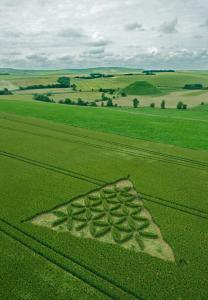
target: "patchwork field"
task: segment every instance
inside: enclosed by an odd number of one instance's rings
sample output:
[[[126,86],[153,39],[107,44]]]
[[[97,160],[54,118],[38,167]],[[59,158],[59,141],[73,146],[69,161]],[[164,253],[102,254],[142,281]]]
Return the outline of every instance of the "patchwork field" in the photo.
[[[74,100],[81,98],[86,101],[90,101],[101,100],[102,93],[98,89],[115,89],[114,100],[114,104],[121,106],[128,106],[132,107],[132,101],[136,96],[140,102],[140,106],[150,106],[151,103],[155,103],[156,108],[160,106],[162,100],[166,101],[166,107],[175,108],[178,101],[182,101],[190,107],[198,105],[202,102],[208,103],[208,73],[205,71],[179,71],[171,73],[158,73],[155,75],[144,75],[141,70],[120,68],[114,69],[100,69],[80,70],[80,72],[74,70],[54,71],[12,71],[10,75],[0,75],[0,89],[7,88],[13,92],[13,95],[6,95],[0,96],[0,100],[24,100],[26,101],[33,100],[33,93],[52,93],[51,97],[57,102],[60,100],[67,98]],[[71,78],[71,83],[77,85],[77,91],[73,93],[71,89],[62,88],[60,89],[53,88],[51,89],[19,90],[20,86],[38,85],[39,84],[45,85],[55,83],[60,76],[67,76]],[[114,77],[105,78],[87,79],[75,78],[79,75],[86,76],[93,72],[102,72],[105,74],[112,74]],[[203,85],[205,89],[196,91],[184,90],[183,88],[185,84],[194,84],[199,83]],[[127,97],[124,97],[117,91],[122,90],[127,92]],[[136,83],[141,84],[138,89],[135,85]]]
[[[208,187],[208,118],[206,106],[187,111],[152,109],[70,107],[72,106],[19,100],[0,100],[0,180],[1,202],[0,218],[1,242],[0,278],[1,282],[0,299],[7,299],[145,299],[208,299],[207,257]]]

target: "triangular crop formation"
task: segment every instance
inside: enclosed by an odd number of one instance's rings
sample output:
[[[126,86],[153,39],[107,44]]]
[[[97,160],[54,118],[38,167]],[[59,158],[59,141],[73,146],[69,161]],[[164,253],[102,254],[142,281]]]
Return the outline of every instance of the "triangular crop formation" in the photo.
[[[123,179],[114,183],[107,185],[82,196],[80,196],[57,208],[48,212],[34,217],[31,221],[35,225],[47,227],[58,232],[68,232],[72,235],[81,238],[95,239],[104,243],[115,244],[126,249],[138,252],[143,252],[167,261],[175,261],[172,249],[163,238],[159,228],[154,222],[148,210],[144,207],[144,203],[136,191],[132,183],[129,179]]]

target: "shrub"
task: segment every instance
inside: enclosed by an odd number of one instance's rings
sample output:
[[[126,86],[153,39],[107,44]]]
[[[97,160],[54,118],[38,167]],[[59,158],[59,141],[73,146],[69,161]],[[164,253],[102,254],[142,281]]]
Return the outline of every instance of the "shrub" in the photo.
[[[151,108],[155,108],[155,103],[151,103],[150,106]]]

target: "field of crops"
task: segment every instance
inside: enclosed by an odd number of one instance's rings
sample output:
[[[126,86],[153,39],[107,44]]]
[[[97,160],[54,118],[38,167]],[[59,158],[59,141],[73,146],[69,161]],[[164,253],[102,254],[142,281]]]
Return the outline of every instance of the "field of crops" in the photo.
[[[160,107],[161,101],[165,99],[166,107],[175,108],[178,101],[182,101],[190,107],[198,105],[202,102],[207,103],[208,95],[208,91],[205,89],[198,91],[188,91],[183,89],[184,85],[187,84],[202,83],[206,89],[208,84],[207,78],[208,76],[207,72],[192,71],[169,73],[159,73],[156,75],[144,75],[138,70],[125,70],[128,71],[137,72],[137,74],[131,73],[134,75],[124,75],[125,69],[106,69],[105,73],[110,74],[114,72],[114,77],[107,78],[87,79],[74,78],[79,74],[74,70],[56,71],[35,71],[29,71],[25,73],[20,71],[10,75],[0,75],[0,89],[7,88],[13,91],[13,95],[6,95],[0,96],[0,100],[23,100],[28,101],[33,100],[33,93],[52,93],[51,97],[57,102],[64,99],[69,98],[72,100],[76,100],[79,98],[90,102],[101,98],[101,93],[97,91],[101,88],[109,88],[119,90],[128,91],[129,87],[133,87],[127,93],[127,97],[123,97],[118,93],[116,91],[114,102],[120,106],[125,106],[132,107],[132,100],[137,96],[142,107],[150,106],[151,103],[155,103],[155,107]],[[18,90],[20,86],[36,85],[41,84],[43,85],[55,83],[60,75],[71,76],[71,83],[77,84],[77,90],[75,93],[70,89],[63,88],[59,89],[53,88],[54,89]],[[93,70],[84,70],[82,75],[86,75]],[[139,88],[134,87],[136,83],[141,84]]]
[[[207,257],[208,187],[206,183],[208,179],[208,122],[206,105],[194,110],[180,111],[168,109],[164,110],[139,109],[72,107],[63,105],[34,102],[19,99],[13,100],[0,100],[0,173],[1,207],[0,218],[1,244],[0,277],[1,282],[0,299],[113,299],[117,300],[136,299],[208,299]]]

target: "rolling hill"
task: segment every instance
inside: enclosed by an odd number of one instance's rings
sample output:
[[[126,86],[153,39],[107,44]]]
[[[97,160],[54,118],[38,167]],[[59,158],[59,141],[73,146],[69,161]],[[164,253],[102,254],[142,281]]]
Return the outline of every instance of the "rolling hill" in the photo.
[[[155,86],[148,82],[144,81],[137,81],[129,85],[125,88],[122,91],[128,94],[129,95],[152,95],[159,94],[161,93],[160,89],[159,89]]]

